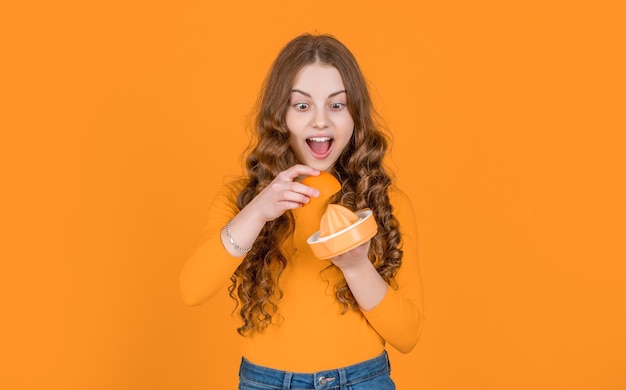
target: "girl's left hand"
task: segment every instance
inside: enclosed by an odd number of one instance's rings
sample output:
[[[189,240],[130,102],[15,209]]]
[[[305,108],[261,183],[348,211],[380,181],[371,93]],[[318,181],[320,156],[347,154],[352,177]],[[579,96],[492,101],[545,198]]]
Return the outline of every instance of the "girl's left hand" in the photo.
[[[346,272],[363,266],[364,264],[371,263],[368,257],[368,254],[371,240],[368,241],[353,249],[345,253],[330,259],[333,264],[342,270],[342,272]]]
[[[387,284],[370,261],[367,255],[370,247],[370,240],[348,252],[331,259],[332,263],[340,269],[354,297],[360,308],[367,311],[371,310],[379,304],[387,292],[388,288]]]

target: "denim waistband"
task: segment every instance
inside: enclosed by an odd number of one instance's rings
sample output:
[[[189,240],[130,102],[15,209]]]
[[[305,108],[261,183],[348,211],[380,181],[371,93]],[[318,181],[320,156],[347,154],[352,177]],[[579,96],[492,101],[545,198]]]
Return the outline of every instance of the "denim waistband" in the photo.
[[[383,353],[372,359],[353,365],[341,368],[321,371],[313,373],[297,373],[278,370],[253,364],[245,358],[242,358],[239,375],[241,379],[253,382],[261,385],[265,385],[269,388],[288,389],[310,389],[321,390],[344,389],[347,385],[352,385],[369,380],[374,377],[382,375],[389,375],[390,371],[390,366],[387,352],[383,350]]]

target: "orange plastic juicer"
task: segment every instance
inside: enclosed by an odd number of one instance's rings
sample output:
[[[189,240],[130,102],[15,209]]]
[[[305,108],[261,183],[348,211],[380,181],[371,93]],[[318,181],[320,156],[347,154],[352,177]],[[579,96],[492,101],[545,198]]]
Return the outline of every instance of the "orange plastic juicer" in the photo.
[[[337,204],[329,204],[320,221],[320,230],[309,237],[307,241],[314,255],[321,259],[328,259],[345,253],[357,247],[377,234],[377,225],[370,208],[353,212],[345,207]],[[320,197],[311,200],[324,201],[340,190],[341,185],[330,173],[322,172],[319,176],[310,176],[303,180],[303,184],[316,188],[320,191]]]

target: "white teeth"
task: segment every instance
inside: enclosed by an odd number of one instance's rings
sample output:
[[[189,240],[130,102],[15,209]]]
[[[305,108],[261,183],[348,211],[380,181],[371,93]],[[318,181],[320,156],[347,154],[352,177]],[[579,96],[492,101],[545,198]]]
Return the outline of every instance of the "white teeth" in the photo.
[[[332,139],[329,137],[311,137],[306,139],[313,142],[324,142],[329,141]]]

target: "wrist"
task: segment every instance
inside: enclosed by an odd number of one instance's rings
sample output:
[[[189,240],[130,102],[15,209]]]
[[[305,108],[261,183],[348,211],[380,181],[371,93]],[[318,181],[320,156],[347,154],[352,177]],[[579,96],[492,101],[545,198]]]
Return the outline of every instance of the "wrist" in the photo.
[[[247,254],[252,247],[265,223],[260,217],[258,213],[255,212],[253,208],[246,206],[222,228],[221,233],[222,244],[231,255],[237,257],[241,257]]]
[[[226,237],[229,242],[236,251],[241,253],[244,254],[249,252],[252,248],[252,246],[246,247],[240,247],[232,237],[231,226],[231,221],[228,221],[228,222],[225,228]]]
[[[272,220],[267,214],[263,206],[262,202],[258,202],[258,197],[254,197],[239,213],[245,215],[246,220],[255,226],[261,226],[261,228],[268,222]]]
[[[348,260],[339,258],[333,259],[333,263],[339,268],[346,277],[357,277],[366,273],[371,272],[372,268],[375,272],[375,268],[367,256],[366,256],[362,258],[353,258]]]

